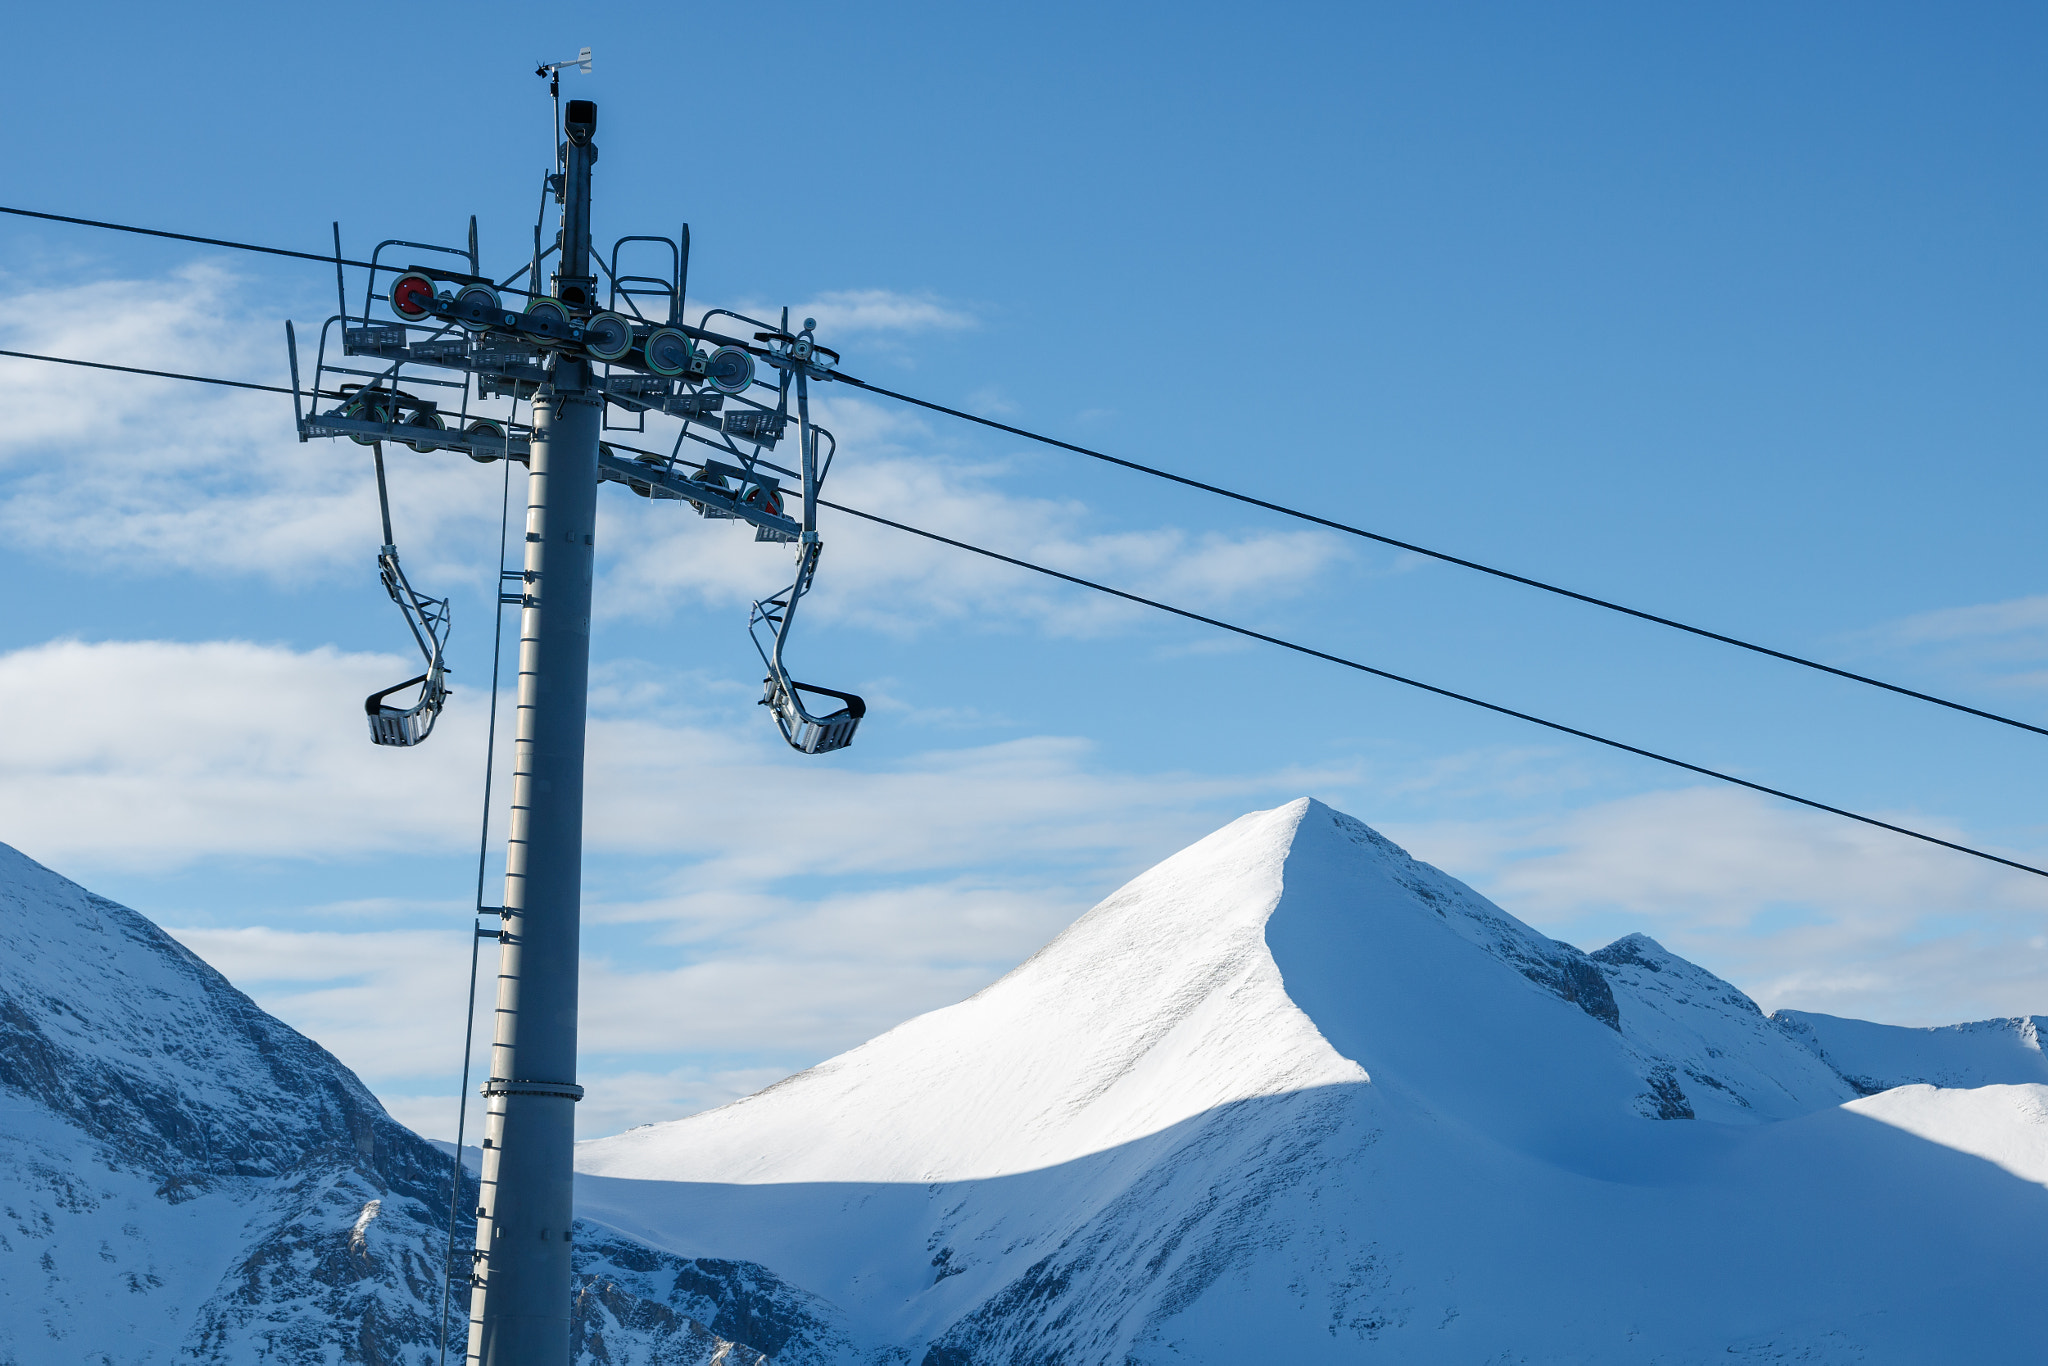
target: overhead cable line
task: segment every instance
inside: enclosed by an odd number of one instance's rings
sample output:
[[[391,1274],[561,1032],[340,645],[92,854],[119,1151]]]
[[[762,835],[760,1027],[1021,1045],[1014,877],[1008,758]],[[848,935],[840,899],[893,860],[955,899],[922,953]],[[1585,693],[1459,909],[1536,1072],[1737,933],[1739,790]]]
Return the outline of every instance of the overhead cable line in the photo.
[[[844,375],[834,375],[838,380],[863,390],[1290,517],[1666,627],[2047,737],[2048,727],[2039,726],[1638,609],[1488,565],[1404,541],[1250,495],[894,391]]]
[[[975,545],[874,514],[820,499],[820,506],[985,557],[1328,662],[1695,773],[2032,874],[2048,877],[2047,870],[1945,839],[1768,786],[1395,673],[1279,637]]]
[[[330,264],[337,263],[336,253],[312,253],[136,226],[4,206],[0,206],[0,213],[30,218],[241,250]],[[342,259],[341,264],[354,267],[369,268],[371,263]]]
[[[163,378],[250,390],[287,394],[294,392],[288,387],[197,375],[9,350],[0,350],[0,356]]]
[[[2048,727],[2043,727],[1622,604],[1368,530],[1250,495],[892,390],[836,372],[831,377],[856,388],[1293,518],[1741,649],[2046,737]],[[317,254],[17,208],[0,206],[0,213],[315,261],[372,269],[371,263],[340,259],[337,254]],[[214,380],[209,382],[248,388],[273,387]]]
[[[2038,876],[2048,877],[2048,870],[1808,798],[1395,673],[1328,652],[1176,606],[821,498],[817,505],[916,536],[1328,662],[1744,788]],[[288,388],[0,350],[1,355],[289,394]]]

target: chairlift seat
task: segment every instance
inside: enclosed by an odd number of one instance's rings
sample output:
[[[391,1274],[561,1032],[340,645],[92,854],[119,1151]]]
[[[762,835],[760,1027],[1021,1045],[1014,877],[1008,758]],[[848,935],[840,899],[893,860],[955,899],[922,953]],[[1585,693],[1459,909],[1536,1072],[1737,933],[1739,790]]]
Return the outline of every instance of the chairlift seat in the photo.
[[[790,680],[786,689],[771,674],[764,681],[764,695],[761,704],[770,707],[785,738],[792,747],[806,754],[828,753],[849,746],[865,710],[864,700],[858,695]],[[799,692],[829,697],[843,703],[839,709],[821,717],[812,716],[794,695]]]
[[[422,743],[431,732],[445,701],[446,689],[439,680],[437,669],[371,695],[365,699],[365,709],[373,743],[383,746],[411,747]],[[386,697],[414,686],[421,686],[421,693],[411,707],[400,707],[385,702]]]

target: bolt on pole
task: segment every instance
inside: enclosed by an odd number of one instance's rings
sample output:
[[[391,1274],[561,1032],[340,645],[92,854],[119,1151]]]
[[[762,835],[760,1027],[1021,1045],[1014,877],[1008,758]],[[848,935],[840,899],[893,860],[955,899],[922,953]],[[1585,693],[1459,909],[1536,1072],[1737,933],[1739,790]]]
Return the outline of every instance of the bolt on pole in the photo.
[[[468,1356],[478,1366],[569,1366],[572,1273],[574,1104],[582,1095],[576,1076],[581,857],[587,688],[601,404],[587,358],[563,353],[533,402],[513,776],[492,1064],[488,1082]],[[592,308],[596,285],[590,273],[590,200],[595,104],[570,100],[564,122],[561,253],[553,293],[574,310]]]

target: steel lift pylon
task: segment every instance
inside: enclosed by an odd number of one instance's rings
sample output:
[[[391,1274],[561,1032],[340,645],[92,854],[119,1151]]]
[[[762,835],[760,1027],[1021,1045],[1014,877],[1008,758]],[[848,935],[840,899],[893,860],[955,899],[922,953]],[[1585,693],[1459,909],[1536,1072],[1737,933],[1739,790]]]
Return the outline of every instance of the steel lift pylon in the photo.
[[[374,741],[403,748],[426,740],[444,703],[449,605],[414,590],[398,563],[385,468],[387,446],[525,464],[527,499],[521,567],[499,602],[520,607],[512,786],[502,905],[478,910],[497,916],[499,963],[474,1248],[463,1278],[471,1292],[467,1359],[479,1366],[568,1366],[570,1350],[574,1105],[584,1095],[576,1077],[585,741],[598,484],[616,481],[642,497],[681,501],[708,519],[744,521],[761,541],[795,546],[797,575],[789,588],[757,604],[749,620],[767,670],[763,700],[792,749],[819,755],[848,745],[866,709],[859,696],[794,681],[783,660],[798,603],[810,591],[823,549],[816,525],[817,497],[837,443],[809,417],[809,382],[832,376],[839,355],[816,342],[814,321],[797,330],[714,308],[693,327],[682,319],[689,238],[622,237],[606,261],[593,256],[590,221],[597,106],[571,99],[559,118],[558,157],[547,187],[561,208],[557,244],[543,250],[538,225],[531,260],[502,283],[481,274],[473,219],[466,250],[387,240],[372,255],[361,311],[349,309],[336,227],[338,314],[323,327],[309,390],[301,384],[296,332],[286,324],[299,437],[345,437],[374,449],[384,533],[379,572],[428,662],[425,674],[371,696],[366,705]],[[673,452],[621,454],[601,439],[616,416],[643,432],[649,412],[682,419]],[[667,247],[671,276],[621,274],[620,250]],[[396,248],[461,259],[452,264],[385,264],[382,254]],[[770,459],[795,417],[799,467],[789,470]],[[750,337],[710,330],[719,315],[752,329]],[[479,411],[489,398],[512,400],[503,420]],[[665,295],[665,314],[648,317],[639,303]],[[703,460],[683,460],[685,441],[711,448]],[[421,691],[404,706],[386,699],[417,684]],[[834,699],[837,708],[807,708],[802,695]],[[380,300],[396,321],[371,316]],[[602,306],[597,267],[610,291]]]

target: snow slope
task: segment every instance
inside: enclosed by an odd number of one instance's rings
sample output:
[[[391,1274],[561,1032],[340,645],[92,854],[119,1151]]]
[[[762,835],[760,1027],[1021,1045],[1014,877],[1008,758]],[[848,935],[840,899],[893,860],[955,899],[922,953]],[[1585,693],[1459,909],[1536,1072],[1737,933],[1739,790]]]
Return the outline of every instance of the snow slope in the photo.
[[[1774,1017],[1796,1038],[1866,1095],[1917,1081],[1949,1087],[1974,1087],[1998,1084],[2048,1084],[2048,1059],[2043,1053],[2041,1034],[2048,1017],[2032,1016],[1928,1028],[1890,1026],[1820,1014],[1784,1010]]]
[[[2037,1252],[2048,1232],[2048,1092],[2036,1018],[1912,1031],[1789,1012],[1766,1018],[1735,988],[1637,935],[1590,954],[1546,938],[1350,818],[1308,800],[1243,818],[1136,879],[991,988],[724,1109],[581,1146],[576,1311],[579,1362],[817,1366],[1391,1360],[1405,1362],[1971,1362],[2039,1359]],[[0,847],[0,1364],[88,1362],[423,1362],[433,1359],[449,1157],[392,1122],[345,1067],[257,1007],[147,921]]]
[[[93,895],[0,844],[0,1245],[0,1364],[74,1366],[84,1363],[425,1363],[435,1361],[450,1174],[448,1157],[389,1118],[351,1072],[315,1044],[267,1015],[199,960],[135,912]],[[776,1343],[834,1340],[805,1313],[806,1298],[761,1269],[728,1262],[692,1263],[587,1226],[580,1231],[577,1330],[582,1362],[754,1364],[761,1354],[732,1343],[734,1325]]]
[[[1916,1086],[1871,1097],[1831,1059],[1848,1035],[1807,1017],[1767,1018],[1738,990],[1637,935],[1590,955],[1544,937],[1348,817],[1303,800],[1246,817],[1140,876],[996,985],[724,1109],[580,1145],[579,1200],[587,1220],[680,1258],[732,1258],[764,1266],[805,1291],[831,1332],[783,1348],[780,1362],[898,1360],[908,1363],[1355,1361],[1364,1351],[1402,1362],[1985,1361],[2038,1357],[2035,1256],[2048,1232],[2047,1088],[2006,1071],[1981,1091]],[[1898,1067],[1964,1067],[1969,1050],[1938,1040],[1920,1063],[1891,1050]]]

